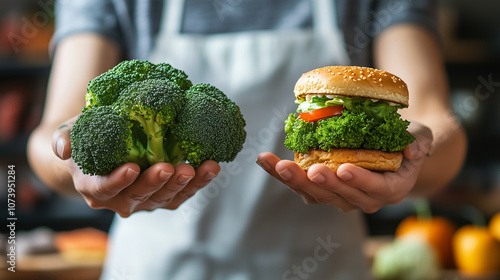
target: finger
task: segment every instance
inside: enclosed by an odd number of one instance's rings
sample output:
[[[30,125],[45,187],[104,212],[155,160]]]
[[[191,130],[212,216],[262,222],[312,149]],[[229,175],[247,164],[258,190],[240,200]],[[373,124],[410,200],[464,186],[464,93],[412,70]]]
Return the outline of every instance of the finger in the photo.
[[[344,211],[348,211],[356,208],[338,194],[331,190],[326,189],[314,182],[309,176],[309,172],[304,172],[296,163],[286,160],[282,160],[276,164],[276,170],[290,188],[300,194],[314,198],[315,201],[320,204],[326,204],[338,207]],[[324,166],[323,172],[333,174],[333,171]]]
[[[258,165],[272,176],[281,181],[282,181],[282,179],[276,171],[275,168],[276,165],[281,159],[275,155],[271,153],[267,152],[263,152],[258,155],[257,160],[258,161],[256,161]]]
[[[211,161],[205,161],[201,166],[196,169],[196,174],[193,179],[189,181],[187,185],[175,194],[167,206],[168,209],[175,209],[177,208],[188,199],[193,196],[196,192],[208,185],[220,172],[220,166],[217,162],[209,160]]]
[[[287,186],[287,183],[278,173],[275,168],[277,163],[281,161],[281,159],[273,154],[268,152],[264,152],[258,155],[257,162],[258,166],[259,165],[267,172],[272,176],[280,181]],[[299,194],[303,197],[303,201],[307,204],[313,204],[318,203],[314,197],[307,193],[301,190],[296,188],[297,189],[291,189],[295,192]]]
[[[174,199],[175,195],[185,188],[188,183],[193,179],[196,174],[194,168],[188,164],[182,163],[175,166],[175,172],[171,179],[165,184],[161,190],[154,194],[153,201],[160,202],[164,205],[170,203]]]
[[[121,166],[116,169],[110,174],[106,176],[92,176],[81,173],[81,171],[74,176],[74,184],[77,191],[81,193],[91,208],[98,209],[103,208],[107,208],[110,199],[114,198],[116,196],[125,188],[132,184],[139,175],[140,169],[137,164],[129,163]]]
[[[150,167],[141,174],[137,180],[123,191],[119,195],[132,205],[137,205],[144,202],[151,196],[165,185],[173,175],[175,171],[173,166],[171,164],[162,162],[163,163],[158,163]]]
[[[287,160],[282,160],[277,163],[275,169],[282,182],[295,192],[301,195],[303,199],[306,204],[318,203],[321,204],[325,202],[308,190],[315,189],[317,186],[312,182],[311,182],[307,176],[307,173],[295,163]]]
[[[70,133],[72,127],[74,123],[76,118],[74,118],[64,123],[53,133],[52,138],[52,148],[54,153],[60,158],[64,160],[70,158],[71,156]]]
[[[397,172],[387,172],[383,173],[375,172],[350,164],[342,164],[338,170],[339,178],[352,186],[364,191],[367,195],[374,199],[365,201],[362,208],[366,213],[372,213],[380,209],[383,205],[400,203],[411,189],[416,178],[418,172],[412,172],[406,173],[403,171],[404,167],[403,165]],[[402,175],[404,172],[405,176]]]
[[[359,167],[353,164],[347,163],[342,165],[337,169],[338,178],[344,182],[355,188],[358,188],[370,196],[378,198],[378,197],[390,195],[393,190],[386,184],[383,173],[373,172],[367,169]]]
[[[280,158],[273,154],[268,152],[263,152],[258,155],[256,163],[270,175],[280,181],[284,184],[286,184],[286,182],[278,173],[275,168],[278,162],[282,161],[281,160]]]
[[[362,209],[366,205],[371,204],[374,199],[367,194],[367,193],[360,189],[344,182],[345,181],[340,180],[336,173],[331,170],[327,167],[320,164],[316,164],[311,167],[308,173],[308,177],[314,182],[326,190],[335,193],[345,200],[350,204],[355,205]]]
[[[294,191],[302,195],[307,195],[306,193],[300,190],[300,188],[295,187],[294,182],[296,183],[300,181],[304,182],[309,180],[305,177],[305,172],[299,167],[296,164],[286,160],[283,161],[278,157],[272,153],[264,152],[258,155],[257,164],[263,168],[267,172],[272,176],[277,179],[290,188]],[[291,182],[287,182],[293,177],[297,174],[302,176],[302,179],[296,178]],[[278,171],[277,166],[280,162],[280,168]],[[291,170],[288,169],[290,166]]]
[[[329,168],[325,166],[320,164],[313,165],[308,171],[307,176],[312,184],[309,184],[302,186],[302,190],[307,193],[315,199],[318,203],[322,204],[326,204],[338,207],[344,211],[348,211],[357,208],[356,206],[348,201],[337,192],[337,189],[339,189],[338,185],[343,184],[336,177],[334,172]]]
[[[220,172],[220,168],[219,164],[214,161],[205,161],[196,171],[196,175],[188,184],[184,189],[182,189],[179,195],[184,196],[188,198],[195,194],[199,190],[209,184]]]
[[[309,180],[305,171],[295,163],[291,161],[287,160],[282,160],[277,162],[274,168],[278,178],[291,189],[298,194],[305,195],[310,194],[306,191],[307,187],[313,187],[315,184]]]

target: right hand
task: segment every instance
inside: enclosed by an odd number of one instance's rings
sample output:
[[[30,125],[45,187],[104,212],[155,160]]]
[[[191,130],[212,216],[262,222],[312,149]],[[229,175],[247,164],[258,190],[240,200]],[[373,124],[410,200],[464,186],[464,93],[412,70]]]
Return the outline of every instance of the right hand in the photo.
[[[399,203],[412,191],[431,146],[433,136],[429,128],[413,121],[408,130],[416,137],[415,141],[403,150],[404,159],[400,168],[395,172],[375,172],[347,163],[342,164],[336,172],[321,164],[315,164],[306,172],[293,161],[281,159],[272,153],[264,152],[260,154],[257,159],[258,164],[271,175],[286,185],[292,190],[301,195],[306,204],[325,204],[337,207],[344,211],[359,209],[367,213],[373,213],[385,206]]]
[[[210,181],[216,177],[220,170],[219,164],[210,160],[203,163],[196,170],[188,164],[182,163],[174,167],[169,163],[157,163],[140,174],[140,167],[134,163],[127,163],[117,168],[107,176],[92,176],[83,174],[71,158],[70,131],[76,120],[76,117],[65,122],[54,132],[52,140],[52,147],[55,154],[63,160],[69,160],[69,171],[72,177],[75,188],[83,197],[89,206],[94,209],[110,209],[125,218],[136,212],[144,210],[151,211],[158,208],[162,208],[174,210],[199,190],[207,185]]]

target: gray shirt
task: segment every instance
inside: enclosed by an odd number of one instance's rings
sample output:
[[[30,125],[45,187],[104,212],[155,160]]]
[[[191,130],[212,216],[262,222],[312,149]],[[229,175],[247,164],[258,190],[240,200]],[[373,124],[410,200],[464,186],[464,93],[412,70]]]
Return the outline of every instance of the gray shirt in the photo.
[[[59,3],[57,27],[54,45],[67,36],[80,32],[94,32],[106,36],[122,47],[125,58],[148,58],[153,50],[166,50],[158,59],[178,62],[194,81],[206,81],[221,86],[240,106],[244,115],[249,116],[246,128],[248,133],[246,146],[235,162],[221,165],[221,173],[214,181],[175,211],[159,210],[151,212],[139,212],[128,218],[115,220],[111,232],[111,244],[103,279],[168,279],[200,279],[300,279],[327,279],[326,275],[334,275],[335,279],[366,279],[361,245],[364,235],[362,216],[358,211],[342,213],[333,207],[322,205],[304,205],[299,196],[285,188],[255,165],[255,159],[259,151],[271,151],[284,158],[292,158],[293,154],[283,146],[284,132],[279,125],[296,106],[290,101],[284,102],[285,97],[290,97],[289,88],[302,69],[312,69],[312,64],[345,62],[337,58],[327,58],[332,46],[341,40],[315,42],[312,48],[305,36],[285,44],[291,48],[278,44],[288,41],[275,41],[278,31],[267,38],[265,46],[280,46],[276,52],[252,52],[252,44],[243,46],[231,60],[239,62],[240,58],[258,61],[262,54],[287,54],[266,70],[259,72],[258,63],[245,64],[253,75],[234,75],[234,65],[222,67],[223,73],[203,66],[203,59],[188,63],[190,56],[205,53],[203,48],[198,52],[188,50],[170,42],[183,42],[182,37],[159,35],[162,17],[163,1],[88,0],[84,1],[67,0]],[[204,1],[186,0],[181,31],[187,34],[213,34],[259,30],[290,30],[311,29],[313,22],[310,0],[269,1],[263,0],[224,0]],[[372,39],[387,27],[400,22],[414,22],[435,31],[429,7],[415,1],[340,1],[336,2],[337,22],[332,12],[322,20],[330,18],[340,26],[346,39],[346,47],[354,64],[368,65]],[[238,85],[237,91],[229,90],[233,82]],[[216,58],[223,63],[226,52]],[[202,72],[217,73],[211,76],[192,72]],[[322,33],[313,37],[330,38]],[[289,39],[294,32],[283,33]],[[307,42],[303,47],[294,48],[302,42]],[[327,48],[315,48],[316,44]]]
[[[163,0],[59,0],[56,7],[56,31],[52,43],[53,48],[64,38],[72,34],[84,32],[95,32],[115,41],[123,50],[124,58],[147,58],[159,29],[162,14]],[[208,34],[256,30],[307,28],[313,25],[310,0],[283,0],[279,1],[257,0],[219,0],[209,1],[187,0],[182,31],[186,33],[197,33]],[[337,21],[344,34],[347,50],[353,65],[372,66],[371,47],[374,38],[387,28],[396,24],[407,23],[415,24],[427,29],[437,36],[436,0],[336,0]]]

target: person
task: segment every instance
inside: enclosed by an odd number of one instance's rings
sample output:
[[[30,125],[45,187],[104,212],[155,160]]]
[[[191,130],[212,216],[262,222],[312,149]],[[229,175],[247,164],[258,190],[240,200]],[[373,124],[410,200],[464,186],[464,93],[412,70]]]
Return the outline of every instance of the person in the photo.
[[[44,114],[40,124],[30,137],[28,152],[33,169],[47,185],[62,193],[78,192],[92,209],[107,208],[117,213],[110,231],[111,243],[101,279],[370,279],[370,274],[362,252],[362,241],[366,235],[362,212],[372,213],[386,205],[399,203],[409,195],[430,195],[446,185],[460,170],[466,151],[466,138],[463,130],[450,113],[449,96],[437,32],[434,1],[355,1],[351,0],[225,1],[84,0],[78,1],[60,1],[57,6],[56,30],[53,40],[53,62]],[[137,164],[126,163],[106,176],[83,175],[71,159],[70,129],[83,108],[87,82],[124,59],[147,59],[155,63],[166,62],[186,72],[193,83],[208,82],[221,89],[240,106],[247,123],[247,139],[242,151],[233,163],[205,162],[196,170],[187,164],[158,163],[141,173]],[[336,173],[321,165],[315,165],[306,173],[290,160],[294,155],[284,147],[283,121],[295,108],[292,92],[294,83],[302,73],[321,66],[350,64],[376,67],[398,75],[407,83],[410,91],[410,107],[401,111],[402,116],[413,123],[408,129],[417,139],[404,150],[403,166],[396,172],[376,173],[348,164],[342,165]]]

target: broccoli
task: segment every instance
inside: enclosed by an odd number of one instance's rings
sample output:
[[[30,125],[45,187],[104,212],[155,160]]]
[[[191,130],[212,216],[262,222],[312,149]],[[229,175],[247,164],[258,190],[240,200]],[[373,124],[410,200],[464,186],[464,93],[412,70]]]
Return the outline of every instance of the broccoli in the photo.
[[[184,91],[193,85],[188,79],[186,73],[173,67],[169,64],[165,63],[154,64],[146,60],[141,60],[135,59],[133,60],[127,60],[120,63],[108,71],[103,73],[90,81],[87,87],[87,92],[85,98],[86,106],[83,110],[96,106],[108,106],[113,104],[118,98],[120,93],[126,89],[132,83],[149,79],[167,79],[179,85]]]
[[[178,85],[168,80],[162,79],[151,79],[133,83],[125,90],[121,93],[115,105],[122,115],[126,116],[130,121],[139,123],[142,128],[147,140],[146,149],[146,157],[150,165],[160,162],[170,162],[165,150],[164,138],[167,131],[175,126],[176,118],[184,102],[184,93]]]
[[[108,106],[102,106],[89,110],[85,110],[77,119],[70,133],[73,160],[77,163],[85,174],[92,174],[105,175],[110,173],[111,171],[125,162],[133,162],[137,163],[142,167],[146,167],[147,163],[144,158],[145,150],[141,143],[132,138],[132,124],[128,121],[126,117],[120,115],[119,112]]]
[[[303,154],[307,153],[311,147],[318,147],[318,141],[316,137],[317,122],[307,122],[297,118],[297,114],[290,114],[288,118],[285,122],[285,131],[287,135],[285,139],[285,146],[289,148],[293,148],[293,150]]]
[[[186,101],[179,115],[179,120],[173,132],[179,144],[172,152],[172,157],[176,156],[180,158],[184,158],[194,166],[198,166],[204,161],[208,159],[227,162],[233,160],[241,149],[246,137],[246,133],[243,128],[246,124],[242,114],[238,106],[233,102],[221,91],[215,87],[208,84],[197,84],[186,91]]]
[[[83,173],[94,175],[106,175],[119,166],[127,162],[137,163],[143,170],[158,162],[168,162],[176,165],[181,162],[187,162],[196,168],[204,161],[209,160],[220,162],[232,161],[241,150],[246,137],[245,121],[239,107],[220,90],[210,84],[198,84],[193,86],[184,72],[165,63],[154,64],[143,60],[132,60],[123,62],[89,82],[86,97],[86,104],[71,131],[72,157]]]
[[[333,148],[368,149],[379,150],[387,152],[401,151],[410,143],[415,139],[407,130],[409,122],[401,119],[395,108],[391,108],[378,111],[379,105],[375,109],[367,106],[367,102],[357,102],[351,107],[350,102],[340,116],[325,118],[315,122],[307,122],[297,117],[296,113],[291,113],[285,122],[285,131],[287,134],[285,140],[285,146],[289,149],[301,153],[306,153],[310,149],[320,149],[328,151]]]

